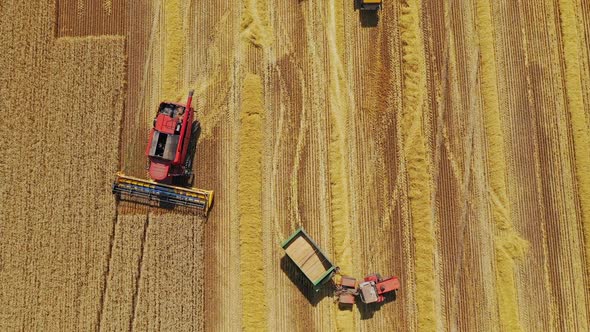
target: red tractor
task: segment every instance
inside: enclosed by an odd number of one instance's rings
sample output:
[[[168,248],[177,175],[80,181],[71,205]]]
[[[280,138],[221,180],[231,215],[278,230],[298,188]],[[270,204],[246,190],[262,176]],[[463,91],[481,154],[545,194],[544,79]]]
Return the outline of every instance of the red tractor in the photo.
[[[149,139],[146,150],[149,166],[148,166],[150,178],[158,182],[167,183],[178,182],[173,179],[181,179],[182,184],[186,184],[191,185],[193,180],[192,163],[196,141],[200,125],[198,121],[193,122],[194,114],[194,110],[191,106],[193,92],[191,89],[186,105],[177,103],[167,102],[161,102],[158,109],[156,116],[153,121],[153,128],[150,130]]]
[[[392,292],[393,300],[396,296],[396,291],[399,289],[400,285],[398,278],[395,276],[383,279],[379,274],[373,274],[364,278],[364,282],[359,284],[359,291],[360,297],[363,303],[379,303],[385,301],[385,294]]]
[[[386,294],[391,294],[394,301],[396,297],[396,291],[400,288],[399,278],[394,276],[384,279],[378,274],[372,274],[364,278],[364,281],[359,284],[356,279],[348,276],[341,276],[340,279],[336,279],[336,288],[335,295],[339,303],[343,305],[351,305],[355,303],[355,297],[360,296],[361,301],[366,304],[383,302],[386,298]]]

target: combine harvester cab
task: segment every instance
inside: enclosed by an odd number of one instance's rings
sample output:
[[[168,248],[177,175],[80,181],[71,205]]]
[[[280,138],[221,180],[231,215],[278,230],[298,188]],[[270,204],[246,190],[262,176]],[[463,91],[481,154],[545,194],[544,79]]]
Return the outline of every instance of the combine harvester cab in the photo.
[[[337,268],[320,249],[319,247],[303,229],[304,228],[300,228],[281,244],[287,255],[303,273],[311,283],[316,292],[323,284],[331,280]]]
[[[148,168],[151,181],[137,178],[118,173],[111,191],[120,198],[122,194],[154,200],[169,204],[193,207],[202,210],[206,216],[212,204],[214,192],[190,187],[193,181],[192,164],[200,125],[198,121],[193,122],[194,110],[191,106],[193,94],[191,89],[186,105],[168,102],[160,103],[149,137],[146,152],[149,164]],[[182,186],[172,185],[181,182]]]

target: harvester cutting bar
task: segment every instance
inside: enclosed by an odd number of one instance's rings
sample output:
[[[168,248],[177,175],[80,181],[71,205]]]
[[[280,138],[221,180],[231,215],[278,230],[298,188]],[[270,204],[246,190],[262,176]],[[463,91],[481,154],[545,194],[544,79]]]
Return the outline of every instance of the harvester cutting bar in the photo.
[[[133,196],[140,197],[183,206],[194,207],[203,211],[204,215],[206,216],[211,206],[213,199],[213,191],[204,190],[195,188],[185,188],[173,186],[133,177],[118,173],[115,181],[112,187],[113,194],[127,194]]]

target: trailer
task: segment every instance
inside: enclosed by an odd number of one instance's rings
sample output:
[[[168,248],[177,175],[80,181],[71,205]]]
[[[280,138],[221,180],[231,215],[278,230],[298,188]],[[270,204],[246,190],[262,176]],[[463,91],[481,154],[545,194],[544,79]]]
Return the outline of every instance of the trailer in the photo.
[[[316,291],[326,282],[330,280],[336,272],[337,268],[327,257],[309,235],[305,232],[303,228],[299,228],[287,239],[281,245],[287,255],[303,273],[312,284]]]

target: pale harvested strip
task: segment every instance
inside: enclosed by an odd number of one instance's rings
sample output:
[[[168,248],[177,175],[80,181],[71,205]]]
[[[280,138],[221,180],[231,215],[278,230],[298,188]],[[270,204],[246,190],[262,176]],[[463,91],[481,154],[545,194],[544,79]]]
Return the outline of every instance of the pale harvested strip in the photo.
[[[240,278],[242,293],[242,329],[248,331],[264,331],[267,327],[267,317],[266,296],[272,296],[271,293],[267,294],[264,285],[264,264],[261,256],[263,252],[262,235],[262,213],[261,208],[262,186],[261,182],[262,174],[263,129],[262,127],[264,112],[262,79],[258,76],[250,73],[245,77],[242,89],[242,102],[240,116],[240,142],[239,171],[239,214],[240,226]]]
[[[184,22],[182,12],[181,0],[167,0],[163,1],[165,41],[163,51],[164,59],[163,63],[162,94],[162,98],[171,101],[179,101],[181,97],[185,95],[184,91],[179,92],[181,72],[183,63],[183,53],[185,49],[185,39]]]
[[[413,229],[415,259],[416,297],[418,330],[432,331],[436,329],[435,312],[435,281],[434,258],[435,245],[431,196],[431,167],[430,154],[427,150],[427,139],[423,131],[424,125],[424,114],[429,111],[424,105],[426,85],[426,78],[424,58],[424,46],[419,23],[419,19],[421,14],[419,1],[408,0],[402,9],[401,24],[401,38],[404,44],[403,49],[404,93],[402,117],[402,127],[405,132],[403,136],[403,147],[407,170],[410,213]]]
[[[524,254],[527,244],[515,231],[510,219],[509,205],[506,187],[506,171],[502,125],[498,99],[496,72],[496,64],[494,56],[494,33],[491,18],[490,3],[486,0],[477,0],[477,32],[479,37],[481,69],[481,90],[483,101],[484,124],[487,141],[487,158],[488,180],[491,191],[490,195],[492,210],[492,215],[496,229],[495,244],[496,274],[496,281],[498,297],[499,322],[502,329],[513,330],[520,330],[516,287],[514,275],[514,260]]]
[[[586,112],[583,97],[580,57],[584,53],[579,49],[580,39],[584,32],[577,29],[577,18],[574,0],[559,0],[559,9],[562,29],[565,66],[565,82],[567,101],[567,108],[570,112],[573,135],[575,161],[578,195],[580,202],[581,214],[585,245],[586,271],[590,274],[590,120]],[[583,325],[579,328],[588,329],[588,325]],[[590,285],[586,285],[586,291],[590,290]],[[588,81],[589,77],[584,77],[584,81]]]
[[[187,210],[159,215],[160,210],[155,209],[150,215],[144,230],[142,250],[139,260],[137,279],[136,301],[130,326],[133,330],[168,331],[199,331],[203,330],[204,319],[202,315],[204,301],[211,301],[215,299],[204,298],[202,278],[203,278],[203,229],[204,221],[201,217],[193,215]]]

